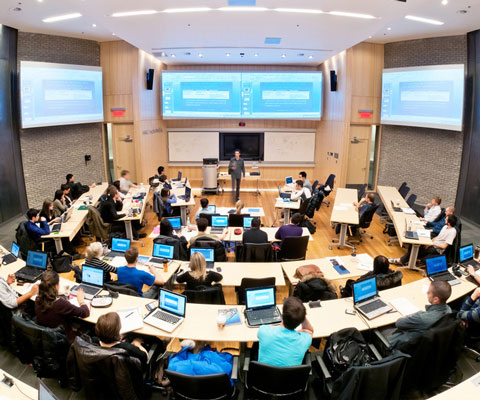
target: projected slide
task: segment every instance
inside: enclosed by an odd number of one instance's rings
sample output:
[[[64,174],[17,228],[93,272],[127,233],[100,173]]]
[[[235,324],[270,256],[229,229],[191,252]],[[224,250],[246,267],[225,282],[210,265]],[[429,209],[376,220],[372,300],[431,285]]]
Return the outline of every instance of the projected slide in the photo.
[[[103,122],[103,114],[102,72],[100,67],[95,67],[22,61],[20,67],[21,104],[22,128],[96,122]]]
[[[386,124],[427,127],[460,131],[462,127],[463,99],[464,91],[464,65],[437,66],[393,69],[385,69],[383,73],[381,123]]]
[[[166,118],[172,117],[183,118],[235,118],[240,117],[240,75],[236,73],[188,73],[174,72],[170,73],[164,72],[162,78],[163,116]]]
[[[166,71],[162,73],[162,88],[163,114],[164,118],[274,118],[297,119],[320,119],[321,115],[322,73],[316,73],[275,72],[269,73],[242,73],[238,72],[226,73],[180,72]]]

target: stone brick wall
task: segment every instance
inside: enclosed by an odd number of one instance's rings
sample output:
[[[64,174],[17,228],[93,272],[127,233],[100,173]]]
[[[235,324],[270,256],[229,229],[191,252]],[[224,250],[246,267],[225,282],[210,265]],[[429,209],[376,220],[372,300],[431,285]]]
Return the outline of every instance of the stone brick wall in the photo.
[[[102,130],[102,123],[93,123],[24,129],[20,131],[21,150],[27,196],[29,207],[41,207],[44,199],[49,198],[53,199],[54,192],[65,182],[65,174],[70,173],[75,175],[75,180],[87,184],[104,180],[104,164]],[[100,66],[100,50],[98,42],[89,40],[24,32],[19,32],[18,39],[18,61],[33,61]],[[91,155],[91,160],[86,166],[84,156]]]
[[[463,132],[450,131],[426,128],[383,125],[378,184],[398,187],[403,181],[407,182],[411,193],[417,194],[417,203],[424,204],[430,201],[433,196],[438,195],[442,198],[442,205],[454,204],[458,185],[463,145]],[[467,41],[465,35],[453,36],[405,41],[385,44],[385,57],[384,64],[385,68],[394,68],[415,66],[449,64],[467,64]]]

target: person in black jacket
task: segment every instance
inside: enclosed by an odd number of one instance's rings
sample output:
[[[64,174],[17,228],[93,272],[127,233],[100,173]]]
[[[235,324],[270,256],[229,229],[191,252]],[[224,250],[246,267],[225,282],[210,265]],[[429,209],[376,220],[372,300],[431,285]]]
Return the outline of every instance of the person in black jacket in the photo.
[[[178,276],[177,277],[177,283],[186,283],[186,290],[197,290],[201,286],[205,286],[210,287],[212,283],[221,281],[224,277],[222,275],[216,272],[212,271],[206,271],[206,262],[204,256],[200,253],[193,253],[190,259],[190,270]]]
[[[95,187],[95,184],[90,185],[92,186],[83,185],[79,182],[75,182],[73,174],[67,174],[66,177],[66,183],[71,189],[71,199],[74,200],[78,199],[81,195],[87,192],[92,188]]]
[[[260,229],[261,223],[259,217],[254,217],[252,220],[250,229],[244,231],[242,240],[243,244],[248,243],[252,243],[261,244],[268,243],[268,236],[266,232]]]

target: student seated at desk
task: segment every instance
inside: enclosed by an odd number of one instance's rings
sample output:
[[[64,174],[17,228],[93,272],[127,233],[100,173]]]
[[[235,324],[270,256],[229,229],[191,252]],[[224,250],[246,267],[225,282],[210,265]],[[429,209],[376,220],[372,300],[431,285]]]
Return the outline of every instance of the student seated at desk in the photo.
[[[198,220],[200,218],[200,214],[210,214],[211,212],[208,207],[209,203],[209,200],[206,198],[202,198],[201,200],[200,198],[200,203],[201,209],[197,212],[196,216],[196,220]]]
[[[480,287],[474,290],[471,295],[466,298],[462,305],[460,310],[457,314],[457,317],[461,319],[466,325],[469,332],[475,336],[478,336],[480,333]],[[477,281],[480,281],[480,277],[473,275]],[[469,268],[474,269],[470,265]]]
[[[41,236],[50,234],[50,229],[47,221],[44,217],[40,217],[39,209],[30,208],[26,214],[28,220],[25,227],[31,239],[38,244],[42,243],[41,242]]]
[[[104,271],[104,282],[108,282],[112,280],[110,273],[117,273],[117,268],[107,263],[100,258],[103,256],[103,247],[101,243],[97,242],[93,242],[87,247],[86,252],[86,256],[84,264],[86,266],[101,269]]]
[[[420,333],[427,330],[445,315],[453,311],[446,303],[451,294],[452,290],[450,284],[446,281],[435,280],[431,283],[427,291],[427,299],[430,304],[425,307],[427,311],[420,311],[410,316],[398,319],[395,325],[396,331],[386,339],[394,346],[407,342]]]
[[[127,266],[117,268],[117,276],[118,282],[129,284],[135,287],[138,295],[142,297],[156,299],[158,296],[160,288],[159,285],[163,285],[164,282],[160,275],[159,270],[153,266],[149,266],[150,273],[137,269],[136,266],[138,259],[138,249],[135,247],[130,247],[125,253],[125,258],[127,262]],[[151,286],[147,292],[143,293],[142,291],[143,285]]]
[[[121,176],[119,181],[120,185],[120,190],[123,194],[127,194],[129,192],[130,188],[137,188],[138,186],[134,184],[130,181],[130,172],[127,170],[122,170],[121,172]]]
[[[49,225],[51,225],[56,222],[60,221],[60,218],[56,218],[54,215],[53,208],[53,203],[50,199],[45,199],[40,214],[41,219],[43,217],[47,221]]]
[[[164,188],[168,189],[172,189],[172,186],[168,180],[166,175],[164,174],[163,174],[158,178],[160,182],[160,185]]]
[[[300,225],[303,219],[300,213],[294,213],[291,218],[290,224],[280,226],[275,234],[275,238],[280,240],[283,242],[286,237],[290,237],[294,236],[294,237],[303,235],[303,230]]]
[[[167,214],[167,216],[171,216],[173,214],[172,211],[172,204],[177,202],[177,198],[176,198],[175,194],[171,194],[170,190],[165,188],[164,188],[162,189],[161,190],[161,199],[164,207]]]
[[[453,215],[449,215],[445,217],[445,221],[446,225],[442,229],[439,235],[432,240],[433,245],[426,245],[420,246],[418,254],[418,258],[423,258],[429,255],[434,255],[434,256],[443,254],[449,245],[452,245],[455,239],[456,235],[456,231],[455,227],[457,223],[457,218]],[[412,248],[411,246],[409,250],[405,255],[398,259],[389,259],[390,263],[401,265],[407,265],[409,259]]]
[[[305,171],[301,171],[299,174],[299,180],[302,180],[303,184],[303,187],[309,190],[311,194],[312,190],[313,191],[311,182],[307,179],[307,174]]]
[[[63,191],[64,195],[65,204],[66,204],[69,209],[72,205],[73,204],[71,196],[71,189],[69,185],[67,184],[62,184],[60,189]]]
[[[442,229],[446,224],[445,222],[445,218],[441,218],[439,221],[435,222],[427,222],[425,226],[425,228],[432,231],[431,235],[434,237],[438,236],[438,235]],[[450,206],[446,208],[445,212],[445,216],[452,215],[456,214],[455,213],[455,208],[454,206]]]
[[[247,243],[251,243],[260,244],[268,243],[268,234],[260,229],[261,222],[259,217],[254,217],[252,220],[250,229],[244,231],[242,239],[243,244]]]
[[[375,194],[373,193],[368,193],[357,203],[358,202],[353,202],[353,206],[354,205],[360,219],[364,213],[370,210],[371,210],[371,208],[375,206]],[[339,235],[341,228],[341,224],[337,224],[335,230],[337,235],[338,233]],[[357,226],[351,225],[349,225],[350,228],[352,232],[352,234],[356,232]]]
[[[430,203],[426,205],[424,212],[424,217],[419,219],[428,222],[433,222],[441,213],[441,208],[440,206],[441,202],[441,198],[437,196],[435,196]]]
[[[199,253],[195,253],[191,256],[189,265],[190,271],[185,272],[176,278],[178,283],[186,283],[186,290],[196,290],[201,288],[199,287],[210,287],[214,282],[219,282],[223,279],[222,275],[214,271],[206,271],[206,262],[203,254]]]
[[[127,197],[127,195],[121,192],[120,187],[120,180],[117,180],[112,183],[116,188],[117,188],[119,196],[122,201]]]
[[[197,239],[201,237],[205,237],[209,238],[213,240],[223,241],[226,236],[228,232],[228,228],[225,228],[221,236],[219,236],[215,234],[207,234],[206,231],[208,227],[208,220],[205,218],[200,218],[197,220],[197,224],[198,234],[190,239],[189,242],[190,247],[194,246],[195,243]]]
[[[38,293],[38,284],[33,285],[31,289],[26,293],[20,297],[18,294],[11,286],[15,281],[15,274],[9,274],[6,280],[0,277],[0,303],[5,307],[13,311],[14,312],[18,311],[20,306],[22,306],[25,302]]]
[[[85,302],[83,289],[79,288],[77,294],[77,299],[80,306],[75,306],[63,297],[59,297],[59,277],[57,273],[53,271],[45,271],[42,275],[37,297],[35,301],[35,311],[37,323],[46,327],[55,328],[59,326],[63,326],[65,330],[69,343],[73,343],[75,337],[81,333],[74,330],[72,323],[72,319],[76,317],[81,318],[85,318],[90,315],[90,311]]]
[[[75,182],[74,179],[74,175],[70,173],[66,175],[66,184],[70,186],[71,190],[71,199],[74,200],[78,199],[80,197],[85,193],[89,191],[90,189],[95,187],[95,184],[89,185],[91,186],[83,185],[79,182]]]
[[[258,361],[272,366],[285,367],[301,365],[306,352],[309,348],[312,342],[314,329],[306,317],[306,310],[301,300],[295,297],[289,297],[283,302],[282,321],[282,326],[263,325],[258,329],[259,349]],[[301,329],[295,330],[299,325],[301,325]]]
[[[65,200],[64,192],[60,189],[56,191],[54,196],[53,207],[53,214],[55,218],[59,217],[65,212],[68,210],[68,207]]]
[[[165,175],[164,174],[165,169],[164,166],[159,166],[157,169],[157,175],[155,175],[155,179],[156,178],[158,179],[161,175]]]
[[[290,197],[290,200],[294,201],[299,200],[304,201],[310,198],[311,196],[311,192],[308,188],[304,187],[304,184],[302,180],[297,180],[295,184],[295,189],[292,193]]]

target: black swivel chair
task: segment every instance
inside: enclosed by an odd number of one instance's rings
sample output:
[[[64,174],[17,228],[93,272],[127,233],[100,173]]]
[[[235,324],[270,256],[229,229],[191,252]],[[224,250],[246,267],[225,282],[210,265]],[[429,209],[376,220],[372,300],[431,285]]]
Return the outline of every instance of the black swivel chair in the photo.
[[[0,334],[0,345],[10,349],[11,337],[11,323],[13,314],[12,310],[6,307],[0,302],[0,327],[1,325]]]
[[[187,303],[204,304],[210,304],[225,305],[225,300],[221,285],[217,285],[210,287],[206,287],[195,290],[185,290],[183,294],[187,297]]]
[[[245,303],[245,290],[251,288],[260,287],[275,286],[275,277],[269,277],[265,278],[242,278],[240,287],[236,287],[238,304],[243,306]]]
[[[303,201],[302,202],[297,212],[304,217],[306,212],[306,210],[312,198],[312,197],[309,198]]]
[[[286,237],[282,243],[280,251],[277,254],[277,261],[296,261],[305,260],[308,244],[310,236],[299,236],[297,237]]]
[[[319,181],[317,180],[316,179],[312,185],[312,196],[313,194],[314,193],[316,189],[319,184]]]
[[[227,257],[226,250],[222,243],[222,242],[206,237],[199,237],[195,242],[194,246],[190,247],[213,248],[214,250],[214,262],[227,262]]]
[[[244,216],[245,217],[250,217],[250,214],[235,214],[231,213],[228,217],[228,226],[231,227],[243,227]]]
[[[358,227],[353,226],[357,229],[355,229],[360,242],[362,242],[362,238],[364,235],[370,237],[370,239],[373,239],[373,235],[370,234],[365,230],[370,227],[371,223],[376,212],[379,206],[378,204],[374,204],[369,210],[364,212],[360,218]]]
[[[246,244],[236,246],[235,253],[236,251],[236,262],[273,262],[273,254],[272,245],[269,243],[264,243],[260,244],[254,243],[244,243]]]
[[[360,188],[358,190],[358,201],[360,201],[365,195],[367,187],[367,184],[362,184]]]
[[[417,198],[417,195],[413,194],[411,194],[406,201],[407,205],[411,208],[413,208],[414,205]]]
[[[410,190],[411,189],[407,186],[406,182],[403,182],[401,186],[400,186],[398,190],[400,195],[405,199]]]
[[[324,185],[321,185],[319,189],[323,191],[325,195],[324,198],[328,197],[329,195],[333,190],[334,186],[335,176],[334,174],[330,174],[326,181]],[[328,208],[330,205],[330,201],[323,200],[323,204],[327,205]]]
[[[138,297],[139,296],[135,287],[135,286],[126,283],[122,283],[117,281],[112,281],[108,282],[104,282],[104,289],[108,290],[108,291],[117,293],[125,295],[134,296]]]

